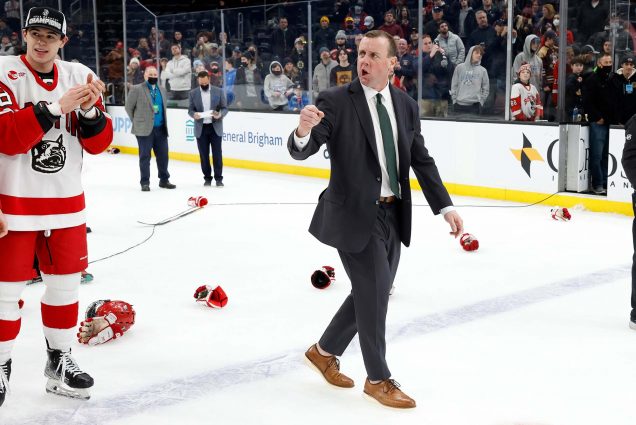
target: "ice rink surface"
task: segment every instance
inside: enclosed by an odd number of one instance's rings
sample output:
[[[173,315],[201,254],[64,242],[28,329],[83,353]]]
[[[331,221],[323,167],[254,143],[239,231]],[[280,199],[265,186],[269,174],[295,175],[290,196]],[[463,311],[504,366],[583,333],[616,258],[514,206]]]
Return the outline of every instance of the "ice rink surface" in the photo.
[[[84,179],[87,201],[90,261],[102,258],[145,240],[153,229],[136,221],[157,221],[186,209],[188,196],[206,195],[211,205],[156,230],[150,241],[123,254],[88,266],[96,279],[80,289],[80,312],[96,299],[122,299],[135,305],[137,323],[120,339],[95,347],[76,345],[72,351],[80,366],[95,378],[91,401],[81,402],[45,394],[45,349],[39,313],[43,284],[25,288],[22,328],[13,353],[12,391],[0,411],[0,424],[114,424],[118,425],[219,424],[255,425],[262,424],[571,425],[636,424],[633,390],[636,379],[636,331],[628,329],[632,245],[630,217],[572,209],[572,222],[552,221],[549,206],[521,207],[513,203],[453,197],[467,229],[480,240],[480,250],[468,254],[448,233],[448,225],[425,206],[414,207],[412,247],[404,249],[387,318],[387,359],[394,377],[419,406],[411,411],[393,411],[362,398],[365,370],[356,340],[341,359],[341,370],[356,381],[355,389],[336,390],[302,362],[303,352],[315,342],[351,288],[335,250],[319,243],[307,231],[317,198],[327,180],[225,168],[225,189],[205,188],[198,164],[170,161],[170,171],[177,190],[159,189],[153,176],[150,193],[139,192],[139,172],[135,155],[86,156]],[[193,292],[199,284],[222,285],[229,297],[228,307],[217,311],[194,302]],[[337,282],[323,292],[312,287],[308,276],[323,265],[335,266]],[[422,193],[414,193],[414,204],[426,204]],[[497,208],[464,207],[460,205],[493,205]]]

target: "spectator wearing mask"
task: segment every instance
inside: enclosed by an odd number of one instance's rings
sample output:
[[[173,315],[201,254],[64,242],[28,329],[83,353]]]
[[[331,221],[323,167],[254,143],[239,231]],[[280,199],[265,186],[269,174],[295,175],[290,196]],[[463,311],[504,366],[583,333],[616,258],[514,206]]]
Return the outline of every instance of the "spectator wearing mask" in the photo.
[[[283,70],[279,61],[273,61],[270,65],[270,73],[265,77],[264,86],[264,92],[269,102],[269,104],[272,110],[279,111],[287,110],[288,102],[288,96],[292,94],[293,90],[294,84],[287,76],[283,74]]]
[[[251,109],[259,109],[261,104],[259,98],[263,83],[260,71],[256,65],[252,52],[246,50],[241,57],[241,66],[237,69],[236,84],[237,104],[240,108]]]
[[[316,96],[322,91],[332,86],[330,80],[331,70],[339,64],[331,58],[329,51],[326,47],[322,47],[319,52],[320,56],[320,61],[313,70],[313,84],[314,96]]]
[[[435,40],[440,47],[445,51],[447,57],[454,65],[458,65],[464,62],[465,58],[465,48],[463,43],[459,36],[450,31],[448,22],[443,20],[439,22],[439,33]]]
[[[335,39],[336,33],[334,29],[330,27],[330,19],[326,16],[322,16],[320,19],[320,28],[314,32],[313,36],[313,44],[314,48],[318,51],[324,47],[328,49],[329,51],[335,48]]]
[[[191,63],[189,58],[181,54],[181,49],[180,45],[175,43],[171,47],[172,59],[168,61],[165,69],[161,75],[162,79],[169,81],[170,89],[170,95],[172,100],[187,100],[188,98],[191,87]]]
[[[538,89],[530,83],[531,75],[531,66],[526,63],[521,65],[517,79],[511,88],[511,95],[510,104],[511,116],[513,121],[534,121],[542,119],[543,115],[543,107]]]
[[[386,32],[393,36],[399,36],[399,38],[404,38],[404,36],[401,25],[398,24],[395,20],[394,11],[387,11],[384,15],[384,23],[378,29]]]
[[[361,25],[361,30],[364,34],[365,33],[374,29],[375,27],[375,22],[373,17],[371,16],[366,16],[364,20],[362,27]]]
[[[355,26],[354,21],[352,17],[349,16],[345,18],[344,32],[346,36],[346,46],[349,48],[353,48],[355,45],[355,39],[356,35],[361,34],[361,30]]]
[[[455,113],[460,114],[466,113],[473,114],[479,114],[481,108],[484,104],[489,94],[489,80],[487,72],[485,68],[481,66],[481,59],[483,55],[483,48],[479,45],[470,48],[464,63],[461,64],[456,67],[452,78],[450,91]]]
[[[607,187],[609,137],[609,125],[618,123],[615,117],[616,107],[616,93],[614,89],[612,67],[612,57],[608,54],[601,54],[598,60],[596,69],[585,81],[583,89],[583,103],[590,125],[589,167],[592,192],[598,195],[605,195]]]
[[[552,22],[554,29],[558,37],[560,34],[560,30],[561,32],[560,26],[561,22],[559,14],[555,14]],[[568,29],[566,29],[566,41],[568,46],[574,44],[574,36],[572,31]]]
[[[338,58],[339,60],[338,65],[331,70],[330,79],[330,83],[331,87],[344,85],[349,83],[353,81],[357,76],[357,72],[356,68],[353,64],[349,63],[349,56],[346,50],[340,50],[338,53]]]
[[[518,75],[521,64],[526,63],[530,65],[531,69],[531,84],[537,87],[543,87],[542,74],[543,76],[543,61],[537,55],[540,43],[539,37],[533,34],[526,36],[523,50],[515,58],[513,64],[513,74]]]
[[[210,84],[215,87],[222,87],[223,83],[222,79],[223,77],[221,68],[219,63],[213,61],[210,65],[210,69],[209,73],[210,79]]]

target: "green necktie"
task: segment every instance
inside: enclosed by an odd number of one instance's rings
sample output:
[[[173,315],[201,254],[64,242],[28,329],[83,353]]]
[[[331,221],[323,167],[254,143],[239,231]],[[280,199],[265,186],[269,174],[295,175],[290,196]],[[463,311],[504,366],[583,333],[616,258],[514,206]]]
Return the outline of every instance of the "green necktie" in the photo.
[[[383,142],[384,151],[386,159],[386,166],[390,181],[390,188],[396,196],[399,196],[398,174],[397,169],[396,151],[391,123],[388,113],[382,102],[382,96],[379,92],[376,96],[377,101],[376,106],[378,114]]]

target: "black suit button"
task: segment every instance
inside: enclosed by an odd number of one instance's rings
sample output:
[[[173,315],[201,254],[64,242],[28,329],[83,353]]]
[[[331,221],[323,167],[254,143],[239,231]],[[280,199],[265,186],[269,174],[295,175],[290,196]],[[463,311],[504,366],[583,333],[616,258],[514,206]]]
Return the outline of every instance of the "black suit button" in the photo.
[[[376,177],[376,181],[381,182],[381,177]]]
[[[380,201],[379,203],[379,200],[376,200],[375,203],[377,205],[379,205]]]

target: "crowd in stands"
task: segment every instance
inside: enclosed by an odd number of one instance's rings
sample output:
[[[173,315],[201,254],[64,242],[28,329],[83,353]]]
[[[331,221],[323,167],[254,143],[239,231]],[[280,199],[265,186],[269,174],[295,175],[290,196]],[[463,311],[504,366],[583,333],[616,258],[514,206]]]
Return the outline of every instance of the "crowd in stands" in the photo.
[[[357,47],[364,33],[373,29],[385,30],[395,38],[398,48],[398,63],[391,83],[419,101],[422,116],[443,117],[455,114],[502,116],[506,108],[511,108],[511,119],[532,121],[539,119],[553,121],[557,118],[559,43],[561,31],[566,31],[566,116],[585,121],[586,80],[598,70],[597,61],[607,52],[618,71],[614,84],[617,93],[624,80],[634,76],[624,76],[622,65],[630,56],[634,45],[629,19],[610,14],[609,0],[585,0],[571,4],[568,25],[561,21],[557,2],[530,0],[517,2],[512,23],[508,22],[507,1],[494,0],[431,0],[421,11],[424,23],[422,32],[417,31],[418,19],[417,0],[391,0],[392,7],[379,10],[379,2],[368,0],[335,0],[329,13],[319,14],[312,23],[312,52],[309,56],[305,15],[284,8],[274,9],[275,15],[265,23],[266,34],[251,34],[243,44],[233,33],[232,19],[227,19],[227,31],[220,32],[220,22],[214,22],[210,31],[200,31],[192,40],[185,37],[185,29],[177,26],[170,31],[150,28],[147,36],[128,42],[128,64],[124,65],[123,43],[119,42],[103,59],[108,81],[114,83],[114,101],[123,102],[124,74],[129,87],[142,81],[143,68],[160,60],[160,80],[176,105],[182,102],[183,93],[192,88],[197,74],[203,69],[210,74],[212,84],[224,87],[230,108],[283,111],[300,109],[323,90],[352,81],[356,76]],[[512,55],[511,80],[506,82],[506,61],[509,49]],[[515,96],[511,99],[505,97],[507,83]],[[508,49],[508,33],[513,45]]]

